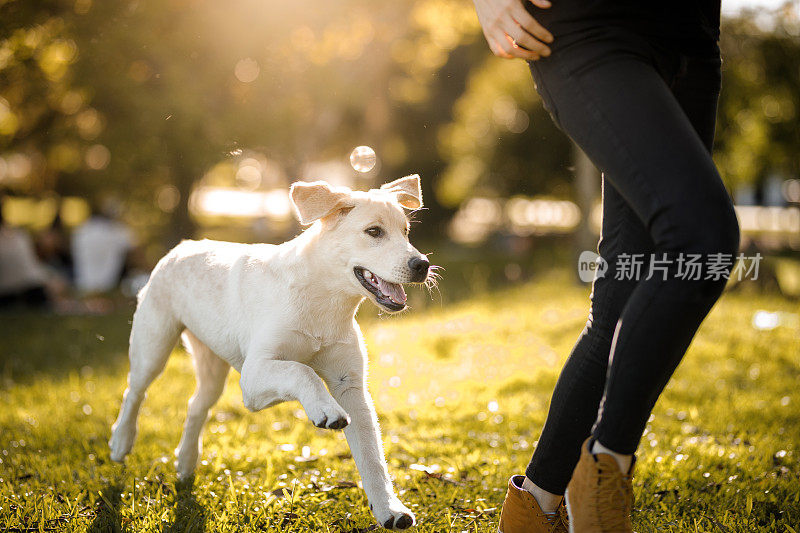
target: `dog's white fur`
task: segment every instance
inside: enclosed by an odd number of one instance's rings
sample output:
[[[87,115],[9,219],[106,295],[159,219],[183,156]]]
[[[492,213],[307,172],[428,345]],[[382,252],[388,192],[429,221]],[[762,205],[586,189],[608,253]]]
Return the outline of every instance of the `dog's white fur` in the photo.
[[[197,389],[189,401],[187,420],[177,453],[177,472],[182,479],[193,475],[201,450],[201,432],[210,410],[222,393],[230,366],[239,371],[244,405],[254,412],[287,400],[299,400],[314,425],[336,429],[346,426],[345,433],[372,509],[380,524],[402,529],[413,524],[415,515],[396,497],[384,457],[376,414],[366,383],[367,352],[354,315],[361,302],[368,297],[379,307],[386,309],[355,277],[354,267],[364,267],[391,283],[413,282],[409,259],[425,257],[408,242],[408,221],[403,208],[413,209],[422,206],[418,175],[403,178],[367,192],[331,187],[326,182],[294,183],[291,196],[301,222],[314,224],[292,240],[279,245],[250,245],[208,241],[182,241],[157,264],[147,285],[142,289],[133,321],[130,342],[130,373],[119,416],[111,431],[111,459],[121,462],[133,446],[139,409],[147,388],[161,372],[181,332],[196,369]],[[364,230],[378,225],[385,233],[375,238]]]

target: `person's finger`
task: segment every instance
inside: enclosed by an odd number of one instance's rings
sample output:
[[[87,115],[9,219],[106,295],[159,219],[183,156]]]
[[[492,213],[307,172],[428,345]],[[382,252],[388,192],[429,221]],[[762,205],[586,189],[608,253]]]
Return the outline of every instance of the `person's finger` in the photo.
[[[504,33],[511,39],[511,43],[516,47],[524,51],[532,52],[537,55],[536,59],[542,56],[550,56],[550,50],[546,45],[538,41],[534,38],[511,17],[509,15],[504,22],[504,26],[510,29]]]
[[[546,0],[529,0],[530,2],[538,7],[543,8],[548,8],[552,5],[550,1]]]
[[[505,43],[502,44],[502,47],[506,53],[513,57],[524,59],[530,61],[534,61],[540,59],[540,54],[534,51],[523,49],[514,42],[513,38],[506,34],[505,37]]]
[[[511,14],[514,20],[526,31],[544,43],[552,43],[554,39],[553,35],[545,28],[520,5],[513,9]]]
[[[515,44],[519,47],[536,53],[541,56],[546,57],[550,55],[550,50],[546,45],[535,39],[520,26],[516,26],[509,34]]]
[[[487,35],[487,41],[493,54],[499,57],[507,59],[512,59],[515,57],[508,54],[500,45],[495,39]]]

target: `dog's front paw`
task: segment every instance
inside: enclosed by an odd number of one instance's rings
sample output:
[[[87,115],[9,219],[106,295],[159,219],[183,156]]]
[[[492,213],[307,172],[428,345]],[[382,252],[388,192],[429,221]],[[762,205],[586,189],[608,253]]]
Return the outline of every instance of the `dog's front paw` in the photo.
[[[343,429],[350,424],[350,418],[346,412],[337,404],[334,403],[330,405],[323,405],[308,411],[309,418],[315,426],[320,428],[338,430]]]
[[[387,530],[404,530],[416,525],[415,515],[404,505],[397,499],[387,505],[382,509],[376,509],[372,504],[370,506],[377,521]]]

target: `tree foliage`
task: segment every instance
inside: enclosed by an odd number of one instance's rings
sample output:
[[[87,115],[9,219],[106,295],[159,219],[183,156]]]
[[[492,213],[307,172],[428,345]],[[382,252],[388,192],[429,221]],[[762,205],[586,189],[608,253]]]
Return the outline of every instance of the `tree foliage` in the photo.
[[[800,26],[800,13],[787,4],[785,8],[777,12],[770,24],[774,28],[769,31],[761,30],[754,21],[758,18],[752,12],[738,19],[727,21],[723,27],[721,45],[723,53],[723,83],[719,109],[715,155],[722,174],[729,185],[758,182],[772,172],[788,177],[800,175],[800,159],[797,154],[800,149]]]
[[[290,180],[302,177],[306,162],[345,157],[353,145],[373,145],[382,161],[381,178],[421,171],[430,209],[425,217],[440,219],[470,194],[544,194],[571,197],[570,147],[541,107],[525,64],[492,58],[481,36],[472,5],[455,0],[403,0],[387,3],[352,0],[337,2],[258,0],[167,0],[160,2],[69,0],[0,0],[0,185],[29,194],[69,194],[93,198],[112,193],[123,196],[131,220],[174,239],[193,232],[187,202],[192,188],[201,177],[238,149],[255,150],[280,168]],[[753,182],[774,169],[797,175],[799,67],[797,14],[788,10],[767,30],[745,19],[727,22],[724,32],[725,84],[721,104],[716,157],[728,183]],[[154,200],[164,187],[171,187],[180,198],[174,211],[163,213]]]

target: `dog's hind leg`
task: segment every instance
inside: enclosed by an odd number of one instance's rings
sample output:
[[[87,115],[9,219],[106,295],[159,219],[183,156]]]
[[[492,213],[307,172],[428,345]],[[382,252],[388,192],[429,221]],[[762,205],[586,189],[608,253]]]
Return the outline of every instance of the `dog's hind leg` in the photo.
[[[128,377],[128,386],[124,394],[119,416],[112,428],[112,436],[109,442],[111,450],[110,458],[120,463],[131,450],[136,434],[138,413],[148,387],[162,371],[183,327],[174,317],[157,309],[145,295],[134,315],[131,333],[129,354],[130,362],[130,371]]]
[[[176,451],[177,459],[176,465],[179,478],[186,479],[192,474],[197,464],[202,448],[202,430],[207,420],[209,410],[217,401],[223,392],[230,365],[219,357],[188,330],[183,333],[182,338],[187,349],[192,355],[196,372],[197,386],[195,392],[189,401],[187,416],[181,441]]]

